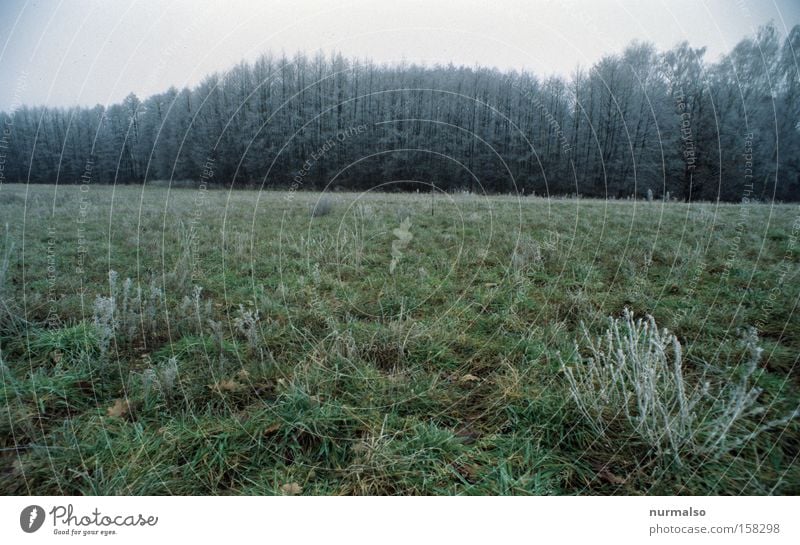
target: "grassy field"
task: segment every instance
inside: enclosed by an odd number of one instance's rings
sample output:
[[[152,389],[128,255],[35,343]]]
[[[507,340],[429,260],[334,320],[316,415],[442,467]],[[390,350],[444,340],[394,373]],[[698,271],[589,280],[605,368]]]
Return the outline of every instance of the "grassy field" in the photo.
[[[725,205],[414,194],[297,193],[127,187],[0,186],[0,217],[8,226],[0,251],[0,372],[0,491],[6,494],[800,494],[800,427],[791,414],[800,404],[798,282],[800,210],[796,205]],[[591,347],[591,339],[621,323],[624,336],[633,333],[622,317],[627,307],[636,319],[649,314],[681,343],[664,349],[666,372],[648,395],[638,391],[648,376],[621,385],[610,397],[598,389],[603,377],[570,383],[590,363],[628,353]],[[635,425],[653,400],[670,418]],[[681,439],[670,447],[662,438],[674,433]],[[683,392],[697,403],[684,412]],[[596,397],[581,405],[580,392]]]

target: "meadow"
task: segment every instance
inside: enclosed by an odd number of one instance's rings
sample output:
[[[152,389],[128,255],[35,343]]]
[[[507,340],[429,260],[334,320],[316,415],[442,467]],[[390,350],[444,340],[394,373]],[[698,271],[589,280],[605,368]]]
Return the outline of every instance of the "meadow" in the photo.
[[[800,319],[797,312],[800,215],[798,205],[692,203],[431,193],[235,191],[185,187],[2,185],[0,191],[0,343],[0,491],[5,494],[325,494],[799,494]]]

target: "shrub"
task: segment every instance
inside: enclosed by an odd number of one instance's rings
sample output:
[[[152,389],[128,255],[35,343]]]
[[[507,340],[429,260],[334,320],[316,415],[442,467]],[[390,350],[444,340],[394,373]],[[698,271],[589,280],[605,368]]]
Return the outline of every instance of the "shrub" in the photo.
[[[680,464],[683,456],[690,455],[717,457],[741,446],[761,432],[787,423],[799,415],[797,410],[783,418],[753,425],[753,417],[766,411],[756,403],[761,390],[752,384],[762,350],[758,347],[755,332],[751,330],[743,340],[749,356],[736,381],[729,375],[717,385],[712,385],[704,373],[691,383],[684,378],[682,348],[677,338],[665,329],[659,330],[653,317],[635,320],[629,310],[625,309],[622,319],[609,318],[609,327],[602,338],[593,341],[583,325],[584,348],[590,356],[570,366],[561,359],[561,367],[568,380],[571,397],[598,437],[606,438],[612,429],[621,425],[631,436],[637,436],[662,459],[669,458]],[[581,347],[576,343],[576,353],[580,353]]]
[[[319,217],[327,215],[332,212],[333,208],[333,200],[329,197],[324,195],[312,206],[310,211],[311,217]]]

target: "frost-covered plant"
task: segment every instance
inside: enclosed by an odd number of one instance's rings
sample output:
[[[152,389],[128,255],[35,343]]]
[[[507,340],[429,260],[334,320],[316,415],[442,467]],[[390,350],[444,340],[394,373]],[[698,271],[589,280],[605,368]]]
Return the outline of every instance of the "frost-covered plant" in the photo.
[[[197,246],[197,234],[193,224],[186,225],[183,221],[180,221],[178,227],[179,237],[180,235],[178,255],[174,265],[171,270],[168,270],[164,276],[164,286],[171,291],[183,291],[189,283],[192,272],[196,270],[196,261],[195,250]]]
[[[110,341],[113,336],[119,341],[131,342],[138,338],[150,334],[159,334],[163,321],[159,312],[164,305],[163,292],[158,286],[155,277],[151,279],[149,288],[146,294],[140,285],[134,286],[132,278],[125,278],[119,286],[119,274],[113,270],[108,271],[109,289],[108,295],[98,295],[94,301],[92,322],[97,331],[101,351],[105,356],[110,346]]]
[[[321,271],[319,263],[315,263],[312,269],[311,274],[312,279],[315,285],[319,286],[322,280]]]
[[[110,292],[112,296],[117,294],[117,289],[118,273],[114,270],[109,270],[108,273]]]
[[[123,283],[122,298],[122,316],[125,317],[125,322],[129,322],[126,317],[135,312],[132,303],[136,302],[131,300],[131,296],[132,280],[127,277]],[[135,329],[133,330],[128,330],[129,337],[135,333]]]
[[[562,243],[564,239],[563,235],[556,231],[552,231],[548,230],[545,234],[545,236],[540,245],[543,262],[549,264],[552,262],[557,263],[563,260],[565,253],[562,248]]]
[[[2,347],[0,347],[0,378],[5,382],[7,378],[10,378],[11,376],[9,367],[6,364],[3,358],[2,351]]]
[[[141,286],[137,286],[133,289],[133,281],[127,277],[123,283],[122,293],[121,297],[122,301],[119,319],[119,326],[128,339],[134,339],[140,332],[142,325],[143,299],[143,294]],[[146,330],[155,331],[158,326],[149,321],[145,325]]]
[[[149,400],[154,390],[157,389],[157,375],[155,369],[151,368],[147,368],[139,374],[134,373],[130,374],[134,382],[137,378],[142,391],[142,396],[145,401]]]
[[[132,386],[135,390],[138,387],[141,391],[142,398],[146,404],[155,397],[161,397],[165,402],[169,403],[173,396],[176,386],[177,379],[179,371],[177,358],[173,356],[167,360],[153,367],[149,367],[140,373],[131,374]]]
[[[511,264],[515,272],[522,273],[529,269],[538,269],[542,266],[543,262],[542,250],[538,242],[534,240],[524,240],[519,242],[512,253]]]
[[[355,212],[356,216],[361,218],[363,220],[370,220],[374,218],[375,214],[375,210],[373,206],[369,204],[364,203],[360,203],[356,205]]]
[[[159,386],[162,392],[166,396],[171,395],[174,390],[178,372],[178,365],[176,356],[172,356],[158,367],[156,371]]]
[[[190,329],[197,331],[202,330],[202,325],[208,318],[211,314],[211,301],[203,301],[201,297],[202,291],[202,287],[194,285],[190,296],[185,294],[178,309],[178,319],[185,324]]]
[[[374,222],[375,218],[375,210],[370,204],[358,203],[351,208],[352,213],[348,214],[349,224],[343,224],[336,241],[337,249],[337,253],[341,254],[342,264],[346,263],[360,269],[366,251],[366,243],[368,239],[368,225]]]
[[[144,310],[144,316],[145,324],[153,333],[157,332],[158,324],[158,314],[163,298],[163,291],[157,284],[155,278],[152,278],[148,290],[147,299]]]
[[[259,322],[260,318],[260,314],[258,310],[247,310],[240,303],[236,316],[234,316],[233,323],[238,333],[244,337],[250,350],[258,354],[263,358],[263,352],[261,349]]]
[[[114,337],[119,325],[119,320],[117,308],[117,287],[118,273],[113,270],[108,270],[109,290],[110,296],[105,296],[97,295],[93,305],[93,317],[92,322],[97,334],[98,346],[102,357],[106,357],[110,348],[111,339]]]
[[[251,235],[248,233],[233,232],[227,237],[231,241],[229,247],[233,248],[233,253],[238,260],[244,260],[247,258],[251,248]]]
[[[100,350],[101,356],[105,357],[108,353],[111,340],[114,336],[117,326],[117,322],[115,317],[116,311],[116,299],[112,296],[109,297],[98,295],[95,299],[93,306],[93,325],[97,334],[98,346]]]
[[[397,222],[401,222],[407,218],[413,217],[414,213],[413,209],[407,206],[403,205],[398,205],[394,210]]]
[[[221,355],[224,350],[224,341],[223,326],[222,322],[211,319],[209,319],[208,324],[212,332],[212,338],[216,347],[219,351]]]
[[[613,426],[621,424],[653,449],[658,456],[679,462],[687,454],[715,457],[742,445],[757,434],[785,423],[797,416],[797,411],[784,418],[760,424],[756,427],[746,425],[747,419],[765,411],[756,402],[761,390],[751,384],[762,352],[752,331],[745,340],[749,353],[749,358],[738,381],[723,381],[723,386],[712,386],[705,373],[691,382],[684,378],[682,348],[677,338],[665,329],[659,330],[653,317],[635,320],[629,310],[625,309],[622,319],[609,318],[609,326],[603,337],[593,340],[583,326],[583,349],[589,356],[569,365],[561,359],[561,367],[567,379],[572,399],[598,437],[605,437]],[[576,343],[576,354],[581,354],[581,347]]]
[[[762,389],[752,384],[757,374],[763,350],[758,344],[758,337],[755,328],[748,328],[744,333],[742,341],[747,353],[747,358],[736,381],[733,372],[725,378],[725,384],[716,395],[715,400],[719,402],[710,413],[711,418],[699,451],[708,454],[714,454],[731,451],[742,446],[759,434],[770,429],[784,426],[800,415],[800,408],[796,409],[785,416],[764,422],[763,416],[758,418],[759,424],[754,428],[744,428],[738,425],[743,418],[760,415],[766,412],[766,408],[756,404]]]

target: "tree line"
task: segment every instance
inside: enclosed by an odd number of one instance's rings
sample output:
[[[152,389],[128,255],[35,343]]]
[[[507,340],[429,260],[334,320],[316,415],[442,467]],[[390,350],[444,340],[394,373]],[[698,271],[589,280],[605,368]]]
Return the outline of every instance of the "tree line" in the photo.
[[[686,41],[663,53],[649,43],[633,42],[620,53],[606,55],[588,69],[578,68],[568,77],[537,77],[534,73],[449,65],[382,64],[330,54],[284,56],[264,55],[251,63],[242,62],[229,71],[208,76],[197,87],[169,90],[142,100],[132,93],[117,105],[67,108],[23,107],[1,114],[5,135],[3,179],[12,183],[148,183],[159,180],[190,181],[229,187],[425,190],[433,185],[440,190],[618,198],[653,196],[687,200],[800,200],[800,24],[782,39],[773,25],[767,25],[715,62],[705,60],[705,48],[692,48]]]

